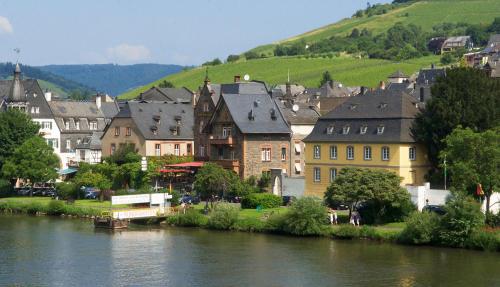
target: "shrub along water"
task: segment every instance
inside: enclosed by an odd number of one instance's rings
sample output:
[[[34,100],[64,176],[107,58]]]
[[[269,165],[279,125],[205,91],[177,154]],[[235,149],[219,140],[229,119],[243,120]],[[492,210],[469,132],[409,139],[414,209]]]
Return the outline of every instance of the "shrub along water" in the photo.
[[[226,230],[231,229],[238,219],[239,213],[239,208],[231,204],[227,203],[219,203],[211,213],[208,222],[208,227],[214,229]]]
[[[12,213],[35,214],[40,213],[57,216],[62,215],[67,215],[83,217],[94,216],[100,215],[101,211],[97,209],[88,207],[83,207],[65,204],[63,201],[56,200],[52,200],[47,204],[39,202],[30,202],[4,201],[0,201],[0,212]]]
[[[263,208],[276,208],[282,205],[282,198],[276,195],[268,193],[252,193],[242,199],[241,206],[246,209],[252,209],[257,207],[260,206]]]

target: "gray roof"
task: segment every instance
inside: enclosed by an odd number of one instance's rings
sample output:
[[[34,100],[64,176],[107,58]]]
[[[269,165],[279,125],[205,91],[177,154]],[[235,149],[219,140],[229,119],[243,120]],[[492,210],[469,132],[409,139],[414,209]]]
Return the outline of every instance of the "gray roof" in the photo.
[[[296,103],[292,104],[286,101],[283,101],[279,99],[275,99],[276,103],[281,110],[287,122],[292,125],[299,125],[304,124],[311,125],[315,124],[319,117],[320,117],[320,113],[317,111],[315,106],[305,103]],[[297,111],[293,111],[294,104],[298,109]]]
[[[346,87],[341,83],[336,81],[329,81],[321,86],[320,88],[306,88],[304,92],[304,94],[305,94],[313,96],[326,97],[344,97],[349,96],[352,94],[350,89]]]
[[[33,118],[52,118],[53,116],[46,100],[43,92],[38,83],[37,79],[23,79],[21,83],[25,93],[22,100],[27,102],[28,113],[31,107],[39,107],[39,114],[29,114]],[[0,99],[4,99],[6,103],[10,101],[9,95],[13,80],[0,80]]]
[[[390,75],[388,78],[407,78],[409,77],[405,75],[401,70],[397,70],[397,71]]]
[[[221,99],[218,104],[217,108],[212,119],[213,120],[215,116],[221,108],[223,102],[225,104],[229,111],[234,122],[241,132],[247,134],[290,134],[290,129],[285,120],[281,111],[269,94],[266,93],[262,94],[222,94]],[[272,119],[272,112],[275,116],[275,120]]]
[[[416,82],[421,85],[426,84],[432,84],[436,81],[438,77],[445,76],[446,72],[444,68],[433,68],[429,69],[421,69],[419,72]]]
[[[49,105],[55,117],[60,117],[67,118],[71,117],[76,118],[93,118],[91,119],[100,118],[105,118],[104,114],[97,106],[95,102],[77,101],[50,101]]]
[[[408,82],[399,83],[395,83],[389,82],[386,88],[388,90],[396,90],[405,92],[410,93],[413,89],[413,84],[412,84]]]
[[[471,40],[471,37],[469,36],[453,36],[455,37],[450,37],[445,40],[443,44],[443,47],[449,47],[464,46],[468,43],[467,42]]]
[[[117,102],[115,101],[111,102],[102,102],[101,105],[100,109],[106,119],[112,119],[119,111],[119,107]]]
[[[150,140],[175,139],[193,139],[193,133],[194,111],[191,104],[173,103],[169,103],[129,101],[124,105],[123,109],[119,112],[115,118],[131,118],[145,139]],[[175,127],[179,127],[179,132],[176,136],[171,132]],[[178,118],[181,124],[176,123]],[[158,134],[153,134],[155,129]],[[159,124],[155,119],[159,119]]]
[[[418,112],[415,99],[405,93],[385,90],[376,90],[361,96],[352,97],[323,117],[319,119],[312,132],[304,141],[309,142],[323,141],[329,142],[415,142],[411,135],[410,128],[415,117]],[[343,128],[349,126],[349,132],[343,135]],[[378,127],[383,127],[383,133],[377,134]],[[333,127],[333,133],[328,133],[327,131],[329,127]],[[362,134],[361,127],[366,127],[366,133]]]
[[[153,87],[148,90],[140,94],[139,97],[140,100],[151,101],[157,101],[164,102],[168,101],[179,102],[191,102],[193,97],[193,93],[188,89],[184,87],[182,88],[163,88]]]
[[[76,145],[76,149],[81,149],[100,150],[101,148],[101,138],[104,133],[105,132],[93,132],[91,136],[88,137],[83,139],[83,140],[80,144]]]
[[[498,53],[500,50],[500,34],[493,34],[495,35],[491,35],[487,45],[485,49],[484,48],[483,53]]]
[[[220,93],[223,94],[251,94],[255,95],[260,94],[267,94],[270,92],[264,82],[252,81],[250,82],[241,82],[226,84],[221,84],[220,89]]]

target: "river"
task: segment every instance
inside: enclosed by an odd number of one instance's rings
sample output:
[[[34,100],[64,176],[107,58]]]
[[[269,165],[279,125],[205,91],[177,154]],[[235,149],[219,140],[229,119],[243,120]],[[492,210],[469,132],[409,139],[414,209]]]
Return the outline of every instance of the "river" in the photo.
[[[200,229],[163,227],[151,228],[136,226],[124,231],[94,230],[92,223],[86,220],[43,217],[13,216],[0,215],[0,285],[33,286],[406,286],[500,286],[500,254],[466,250],[424,247],[413,247],[362,241],[342,241],[323,238],[299,238],[260,234],[209,231]]]

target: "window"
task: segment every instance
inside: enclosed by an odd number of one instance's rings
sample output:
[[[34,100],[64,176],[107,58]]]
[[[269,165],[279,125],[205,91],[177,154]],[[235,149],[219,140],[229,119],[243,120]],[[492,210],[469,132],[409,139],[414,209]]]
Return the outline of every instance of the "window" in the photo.
[[[203,119],[201,122],[200,120],[199,127],[199,132],[200,134],[203,133],[204,123]]]
[[[384,130],[385,130],[385,126],[383,125],[379,125],[377,128],[377,134],[379,135],[383,134]]]
[[[348,146],[346,150],[346,156],[348,160],[353,160],[354,158],[354,147],[352,146]]]
[[[64,125],[66,130],[69,130],[69,126],[70,126],[69,120],[65,120],[67,121],[64,121]]]
[[[52,129],[52,122],[48,122],[44,121],[45,122],[42,122],[41,128],[44,129]]]
[[[203,112],[209,112],[209,104],[206,102],[204,102],[203,105]]]
[[[116,146],[113,142],[113,144],[111,144],[110,149],[110,153],[113,154],[114,154],[114,153],[116,150]]]
[[[155,129],[152,129],[153,135],[158,135],[158,131],[155,127]]]
[[[53,148],[57,148],[58,146],[58,140],[56,139],[47,139],[47,144]]]
[[[75,121],[75,129],[78,130],[80,129],[80,123],[77,119],[77,121]]]
[[[66,149],[71,150],[71,140],[67,139],[69,140],[66,140]]]
[[[191,155],[192,151],[192,145],[191,144],[187,144],[187,154],[190,155]]]
[[[126,127],[126,136],[131,136],[131,127]]]
[[[39,107],[31,107],[31,113],[34,114],[39,114]]]
[[[327,134],[333,134],[334,132],[334,125],[330,125],[327,129]]]
[[[90,130],[97,130],[97,122],[95,121],[91,121],[89,127],[90,125]]]
[[[78,145],[81,143],[81,139],[79,137],[76,142],[77,146]]]
[[[286,147],[282,147],[281,150],[281,159],[282,161],[286,161],[286,152],[287,154],[286,149],[287,151]]]
[[[382,160],[386,161],[390,159],[390,152],[389,147],[384,146],[381,151],[382,155]]]
[[[331,168],[330,171],[330,182],[333,182],[335,180],[337,173],[337,169],[335,168]]]
[[[119,136],[120,134],[120,127],[115,127],[115,136]]]
[[[332,146],[334,145],[330,146],[330,159],[337,159],[337,146]]]
[[[155,155],[157,156],[161,156],[161,144],[155,144]]]
[[[224,149],[222,147],[218,147],[218,154],[219,160],[223,160],[224,158]]]
[[[416,160],[416,147],[410,147],[409,150],[409,159],[412,160]]]
[[[203,157],[205,156],[205,146],[201,145],[200,148],[200,156]]]
[[[360,129],[360,134],[366,134],[367,130],[367,126],[365,125],[366,126],[361,126]]]
[[[320,182],[321,180],[321,169],[319,167],[315,167],[314,170],[314,181],[316,182]]]
[[[321,153],[321,147],[318,145],[316,145],[312,148],[314,148],[314,158],[316,159],[320,159]]]
[[[348,134],[350,130],[350,126],[348,125],[347,125],[343,127],[343,129],[342,133],[345,135],[346,135]]]
[[[264,162],[270,162],[271,160],[271,148],[262,148],[261,153],[261,160]]]
[[[231,136],[231,127],[223,127],[222,132],[222,134],[223,138],[227,138]]]
[[[181,155],[180,154],[180,144],[175,144],[174,147],[174,154],[177,156]]]
[[[85,150],[80,150],[80,159],[81,161],[85,161]]]
[[[364,160],[371,160],[372,158],[372,150],[370,146],[365,146],[364,149]]]

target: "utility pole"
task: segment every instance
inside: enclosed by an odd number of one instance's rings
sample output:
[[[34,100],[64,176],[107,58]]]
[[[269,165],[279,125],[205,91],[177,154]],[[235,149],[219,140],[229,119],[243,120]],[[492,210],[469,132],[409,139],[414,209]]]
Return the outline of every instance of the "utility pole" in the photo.
[[[447,171],[446,162],[447,164],[446,159],[446,155],[444,155],[444,163],[443,161],[444,167],[444,188],[446,191],[447,187]]]

